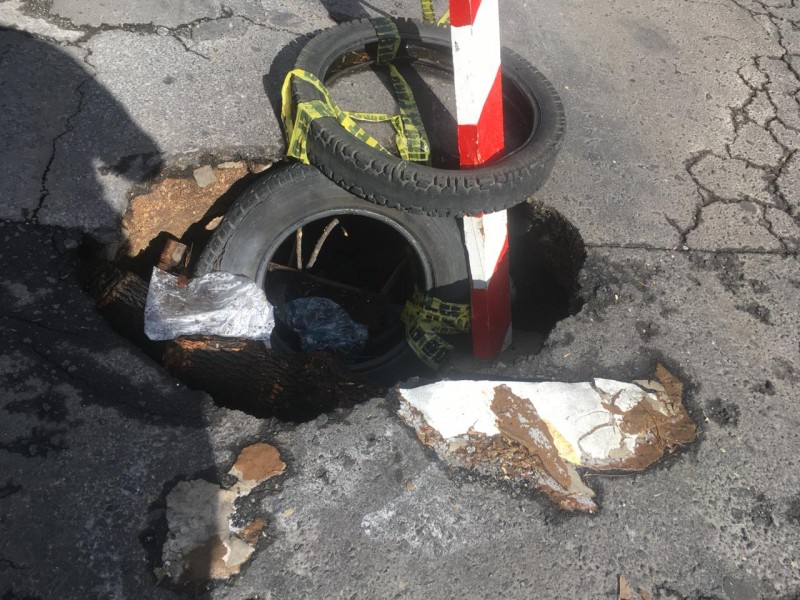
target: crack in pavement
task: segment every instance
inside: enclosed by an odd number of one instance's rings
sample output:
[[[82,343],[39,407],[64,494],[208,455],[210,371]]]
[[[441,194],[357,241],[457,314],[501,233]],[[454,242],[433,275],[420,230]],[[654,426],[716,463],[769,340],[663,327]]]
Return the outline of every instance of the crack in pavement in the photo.
[[[47,179],[56,157],[57,147],[59,140],[74,130],[73,120],[79,115],[84,106],[85,94],[84,88],[95,76],[89,75],[79,83],[75,89],[79,96],[76,108],[66,119],[65,124],[65,129],[54,138],[52,142],[51,153],[42,175],[40,183],[40,195],[37,207],[32,211],[30,216],[27,221],[34,224],[38,224],[38,216],[43,207],[46,200],[50,193],[47,187]]]
[[[220,12],[218,16],[210,17],[202,17],[174,26],[157,25],[153,23],[131,23],[92,25],[77,25],[70,19],[52,14],[52,0],[42,0],[34,6],[27,0],[23,4],[20,11],[23,15],[42,20],[44,22],[62,29],[82,32],[83,36],[72,42],[67,42],[66,45],[86,48],[85,44],[98,34],[110,31],[122,31],[147,35],[156,35],[174,37],[187,51],[209,61],[209,57],[190,47],[186,42],[185,37],[191,37],[191,31],[200,25],[231,18],[238,18],[252,25],[277,32],[288,33],[294,35],[304,35],[304,33],[262,22],[257,21],[245,15],[238,14],[232,9],[224,4],[220,4]],[[46,34],[33,34],[39,37],[50,39]]]
[[[774,9],[760,0],[752,0],[752,4],[759,6],[763,10],[756,10],[747,6],[740,0],[726,0],[746,13],[762,27],[764,17],[772,24],[772,30],[782,51],[778,56],[763,55],[751,57],[750,61],[735,71],[750,93],[740,105],[730,107],[730,118],[734,131],[733,141],[725,145],[724,156],[707,149],[696,153],[684,162],[684,169],[697,188],[699,199],[689,225],[684,228],[666,214],[665,219],[679,233],[679,248],[689,249],[689,236],[703,225],[703,211],[715,204],[755,204],[760,214],[758,225],[779,242],[783,253],[798,254],[776,229],[773,220],[769,218],[768,209],[781,211],[800,227],[800,214],[796,214],[783,189],[781,179],[797,150],[778,134],[776,124],[783,128],[784,134],[800,134],[800,74],[793,64],[785,36],[781,26],[787,20],[795,30],[799,29],[797,23],[775,15]],[[780,74],[770,60],[783,66],[784,72]],[[786,99],[791,98],[795,101],[787,106]]]
[[[271,30],[272,31],[286,33],[297,36],[310,36],[308,32],[297,31],[286,28],[282,28],[269,24],[256,21],[247,16],[234,14],[232,16],[247,22],[255,26]]]
[[[186,41],[179,33],[173,33],[169,36],[178,41],[185,51],[198,56],[208,61],[211,60],[209,56],[202,53],[190,47]]]

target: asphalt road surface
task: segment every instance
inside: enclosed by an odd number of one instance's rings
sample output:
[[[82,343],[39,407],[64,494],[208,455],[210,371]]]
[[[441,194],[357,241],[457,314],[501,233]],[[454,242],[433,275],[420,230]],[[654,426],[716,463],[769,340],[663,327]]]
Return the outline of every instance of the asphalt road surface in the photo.
[[[568,134],[552,175],[536,197],[577,226],[588,253],[580,278],[583,309],[558,324],[538,354],[515,351],[490,364],[452,364],[446,373],[580,381],[593,376],[632,380],[650,375],[657,361],[666,364],[687,383],[686,402],[702,431],[693,447],[636,476],[588,476],[602,508],[596,516],[562,514],[544,498],[447,471],[394,415],[390,401],[379,399],[296,426],[219,408],[203,393],[189,390],[118,334],[96,313],[77,276],[79,246],[89,238],[115,246],[131,192],[154,174],[236,159],[275,161],[283,155],[283,136],[269,94],[290,65],[280,49],[299,37],[347,18],[379,14],[419,17],[419,4],[403,1],[145,0],[0,0],[0,458],[0,597],[5,598],[171,598],[181,593],[154,575],[164,531],[164,497],[177,481],[200,477],[219,482],[242,446],[258,440],[276,444],[288,466],[285,476],[250,495],[240,510],[267,520],[266,538],[239,576],[195,592],[212,599],[361,598],[616,598],[619,574],[660,600],[796,600],[800,595],[800,265],[800,9],[793,0],[643,1],[515,0],[501,3],[502,42],[533,63],[555,84],[567,108]]]

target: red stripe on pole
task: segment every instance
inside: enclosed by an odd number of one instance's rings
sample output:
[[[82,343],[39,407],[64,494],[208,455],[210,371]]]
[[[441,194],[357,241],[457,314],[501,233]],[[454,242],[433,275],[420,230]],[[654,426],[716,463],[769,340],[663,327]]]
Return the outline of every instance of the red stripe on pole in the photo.
[[[500,157],[504,151],[504,127],[503,112],[502,81],[501,70],[499,69],[485,102],[477,124],[458,125],[458,137],[460,161],[462,166],[474,166],[483,164]]]
[[[451,26],[458,27],[458,26],[471,25],[474,21],[482,0],[459,0],[450,2],[450,18]]]
[[[508,259],[508,245],[507,240],[495,270],[486,288],[473,288],[471,291],[473,355],[478,359],[491,360],[497,357],[503,349],[510,332],[511,323],[510,304],[510,283]]]

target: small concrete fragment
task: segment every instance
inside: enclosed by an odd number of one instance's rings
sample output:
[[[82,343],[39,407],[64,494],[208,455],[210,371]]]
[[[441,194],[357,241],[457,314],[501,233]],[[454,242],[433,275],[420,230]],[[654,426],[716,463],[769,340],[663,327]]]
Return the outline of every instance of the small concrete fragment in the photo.
[[[399,389],[400,417],[415,430],[421,441],[434,449],[441,459],[452,466],[471,469],[520,484],[532,484],[546,493],[563,509],[595,512],[594,492],[582,481],[574,467],[602,470],[641,471],[696,437],[696,426],[682,405],[682,383],[659,364],[653,381],[621,382],[599,378],[587,383],[478,381],[444,381],[411,389]]]
[[[645,590],[641,588],[638,588],[637,592],[634,592],[632,587],[625,577],[619,574],[618,581],[618,600],[652,600],[652,596]]]
[[[240,572],[242,566],[252,555],[265,527],[265,520],[259,517],[242,527],[233,527],[232,522],[236,512],[235,502],[248,494],[263,481],[284,472],[285,465],[281,460],[277,449],[267,443],[258,443],[243,449],[230,472],[238,480],[229,490],[204,480],[180,481],[167,496],[167,518],[169,533],[162,549],[162,566],[157,571],[157,576],[169,576],[173,581],[183,584],[196,584],[212,579],[226,579]]]
[[[247,494],[261,483],[270,478],[282,474],[285,470],[286,465],[280,458],[280,454],[275,447],[265,443],[257,443],[243,449],[229,473],[238,479],[237,484],[233,487],[242,495]]]
[[[193,170],[193,175],[196,182],[199,187],[204,188],[213,184],[216,180],[216,176],[212,167],[208,165]]]
[[[252,163],[250,167],[250,171],[255,174],[258,174],[264,172],[272,166],[272,162],[268,163]]]

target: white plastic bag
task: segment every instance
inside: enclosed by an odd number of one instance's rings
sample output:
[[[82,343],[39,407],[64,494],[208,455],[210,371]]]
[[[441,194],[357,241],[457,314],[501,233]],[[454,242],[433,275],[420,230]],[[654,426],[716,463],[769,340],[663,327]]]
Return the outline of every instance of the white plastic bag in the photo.
[[[167,340],[190,335],[209,335],[264,340],[268,345],[270,335],[274,327],[274,317],[272,307],[267,301],[264,291],[254,282],[246,277],[225,272],[213,272],[188,282],[184,287],[179,287],[179,278],[154,267],[148,293],[145,309],[145,334],[152,340]]]

